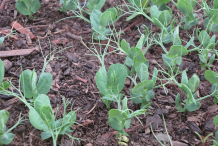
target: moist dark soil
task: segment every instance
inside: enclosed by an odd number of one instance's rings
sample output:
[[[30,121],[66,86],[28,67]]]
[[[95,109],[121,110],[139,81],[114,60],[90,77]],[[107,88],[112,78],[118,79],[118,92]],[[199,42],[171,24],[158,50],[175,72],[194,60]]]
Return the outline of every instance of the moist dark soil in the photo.
[[[11,29],[11,24],[14,20],[21,24],[24,28],[28,28],[38,38],[30,42],[23,33],[16,32],[17,40],[11,37],[7,38],[0,47],[0,51],[8,51],[24,49],[29,49],[40,46],[45,57],[52,50],[56,49],[61,52],[55,55],[56,58],[52,59],[46,68],[46,72],[50,72],[53,77],[52,87],[48,94],[54,111],[59,105],[57,117],[61,117],[63,114],[62,96],[71,101],[73,110],[77,110],[77,124],[71,127],[75,131],[69,134],[82,140],[80,142],[75,141],[73,145],[77,146],[81,145],[88,146],[110,146],[118,145],[115,130],[108,125],[108,111],[104,103],[100,100],[101,96],[95,82],[95,75],[101,65],[97,57],[85,54],[92,54],[84,45],[94,47],[88,42],[92,42],[91,25],[83,20],[78,18],[70,18],[57,22],[59,20],[74,15],[70,12],[64,13],[57,11],[60,7],[58,0],[42,0],[40,8],[37,13],[33,15],[35,19],[30,19],[16,11],[15,5],[15,0],[8,0],[5,3],[4,9],[0,9],[0,30],[6,30]],[[168,94],[165,93],[164,88],[159,88],[154,90],[155,96],[151,101],[151,107],[145,116],[139,116],[143,126],[136,118],[132,119],[131,126],[128,132],[130,140],[128,146],[158,146],[160,145],[152,134],[149,123],[153,121],[152,126],[155,134],[162,133],[166,134],[162,113],[165,119],[167,130],[173,141],[175,146],[201,146],[202,144],[195,131],[204,136],[216,131],[217,127],[212,123],[214,116],[218,115],[218,105],[213,103],[213,97],[210,97],[205,100],[201,101],[201,107],[196,111],[192,112],[180,113],[175,107],[175,97],[180,90],[177,86],[167,85]],[[41,132],[33,127],[28,119],[29,109],[15,97],[8,97],[0,96],[0,109],[5,109],[9,111],[10,117],[6,127],[10,128],[17,122],[20,112],[27,120],[12,131],[15,135],[13,142],[8,145],[25,146],[52,146],[52,138],[42,141],[40,137]],[[9,66],[5,74],[4,80],[11,79],[15,86],[18,86],[19,76],[22,69],[35,69],[39,76],[44,63],[43,55],[39,49],[27,55],[6,57],[0,59],[9,61]],[[131,27],[121,35],[121,39],[125,39],[129,43],[131,47],[136,45],[140,37],[138,29],[140,26],[145,25],[154,32],[160,32],[160,30],[145,18],[141,16],[139,16],[130,21],[126,21],[127,16],[124,16],[115,23],[116,30],[123,30],[135,22],[139,22]],[[186,69],[189,79],[195,72],[200,78],[201,82],[197,91],[199,98],[210,94],[211,89],[211,85],[204,77],[205,70],[201,70],[197,52],[192,52],[183,58],[183,70]],[[154,45],[148,51],[145,56],[150,65],[149,70],[152,73],[154,67],[161,69],[161,67],[165,68],[161,57],[164,52],[160,46]],[[124,63],[125,59],[124,55],[117,53],[110,53],[105,58],[105,66],[108,68],[111,64],[120,63]],[[195,27],[204,28],[201,23],[187,31],[180,29],[180,38],[183,40],[189,40],[188,34],[192,34]],[[66,136],[60,136],[57,143],[61,146],[71,146],[71,140]],[[107,0],[102,10],[121,4],[121,0],[114,1]],[[131,81],[127,80],[124,88],[122,92],[129,98],[129,91],[132,87]],[[177,9],[170,2],[168,5],[172,10],[174,15],[181,19]],[[128,105],[131,110],[139,110],[139,106],[129,101]],[[217,60],[213,64],[212,70],[218,72]],[[212,145],[210,140],[215,138],[211,136],[207,141],[206,145]],[[169,50],[171,44],[164,46]],[[71,103],[67,110],[68,113],[71,109]],[[113,102],[111,108],[117,107]],[[199,11],[199,15],[202,15],[203,11]],[[84,44],[81,42],[80,37],[82,37]],[[179,82],[182,80],[178,77]],[[58,44],[55,40],[59,40]],[[199,43],[196,39],[196,44]]]

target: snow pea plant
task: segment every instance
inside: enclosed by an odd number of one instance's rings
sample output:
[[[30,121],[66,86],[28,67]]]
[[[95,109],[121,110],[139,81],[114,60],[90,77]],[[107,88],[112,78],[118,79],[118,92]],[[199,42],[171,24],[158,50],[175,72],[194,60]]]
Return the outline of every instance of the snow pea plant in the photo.
[[[49,98],[46,94],[48,93],[51,87],[52,79],[52,75],[49,73],[44,73],[46,66],[52,58],[57,58],[53,56],[60,51],[57,52],[51,55],[52,52],[44,58],[44,64],[38,83],[37,80],[37,75],[35,71],[25,70],[21,73],[19,81],[19,87],[14,86],[10,80],[3,82],[0,86],[0,94],[7,95],[11,95],[16,97],[20,99],[30,110],[29,114],[29,118],[30,122],[36,129],[43,130],[41,134],[42,140],[52,137],[53,141],[53,145],[56,146],[57,144],[57,140],[58,136],[62,135],[66,135],[74,141],[75,139],[79,141],[80,139],[75,138],[67,133],[74,132],[69,128],[75,123],[76,117],[76,112],[71,110],[67,115],[66,109],[70,102],[66,102],[64,98],[63,99],[64,111],[63,118],[56,120],[57,110],[55,116],[53,113]],[[0,59],[0,82],[2,82],[4,75],[4,64]],[[18,91],[18,93],[14,93],[12,89],[5,90],[10,87]],[[47,56],[51,56],[50,57],[47,62]],[[22,85],[22,90],[20,89]],[[30,99],[33,97],[33,100]],[[11,134],[8,136],[12,136]],[[1,140],[0,138],[0,142],[2,142]],[[2,138],[5,139],[5,137]]]
[[[67,133],[74,132],[69,128],[73,125],[74,125],[76,118],[76,114],[75,112],[71,110],[72,111],[67,114],[66,113],[66,108],[69,104],[66,103],[64,97],[63,99],[64,111],[63,118],[61,118],[55,121],[56,117],[57,116],[53,114],[52,109],[50,102],[49,97],[44,94],[40,94],[36,99],[34,102],[34,107],[31,106],[30,108],[29,117],[30,122],[35,128],[39,130],[43,130],[43,132],[41,134],[41,139],[44,140],[50,138],[51,136],[53,140],[53,144],[54,146],[58,145],[56,144],[58,136],[67,134],[66,135],[70,138],[72,138],[72,140],[76,139]]]
[[[0,110],[0,118],[1,116],[0,125],[0,146],[3,145],[7,145],[11,143],[12,142],[15,135],[12,133],[10,133],[12,130],[24,121],[22,117],[21,119],[21,116],[19,116],[19,119],[16,124],[11,127],[11,128],[7,130],[6,124],[9,118],[9,114],[8,111],[4,110]]]
[[[209,16],[205,18],[203,22],[203,24],[205,27],[206,29],[207,27],[206,31],[210,31],[217,32],[218,30],[218,19],[217,21],[218,13],[218,0],[213,0],[213,6],[212,8],[207,5],[206,1],[202,1],[203,6],[203,10],[204,9],[207,16]]]
[[[205,67],[210,68],[211,66],[211,65],[215,59],[215,56],[217,52],[216,53],[215,47],[218,42],[217,40],[215,43],[216,36],[214,35],[210,38],[209,34],[204,30],[203,29],[200,33],[198,28],[196,31],[196,35],[198,39],[201,43],[203,47],[202,48],[199,52],[199,57],[202,71]]]
[[[38,0],[18,0],[15,5],[16,8],[19,12],[20,13],[24,15],[28,15],[30,19],[31,17],[32,19],[32,13],[36,13],[37,11],[40,7],[40,1]]]

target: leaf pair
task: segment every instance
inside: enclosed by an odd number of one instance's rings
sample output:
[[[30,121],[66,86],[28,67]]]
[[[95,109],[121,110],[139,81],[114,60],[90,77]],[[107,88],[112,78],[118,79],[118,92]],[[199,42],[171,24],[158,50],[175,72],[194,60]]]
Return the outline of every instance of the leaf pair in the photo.
[[[125,67],[121,64],[114,64],[110,66],[107,74],[105,67],[101,67],[96,74],[96,82],[97,86],[100,91],[103,97],[104,96],[105,96],[109,98],[113,98],[113,96],[115,96],[117,97],[119,93],[120,93],[123,88],[127,76],[127,72]],[[109,104],[107,107],[108,108]]]
[[[188,80],[188,78],[186,72],[187,71],[183,71],[182,76],[180,88],[183,91],[187,98],[188,99],[184,100],[185,104],[184,109],[181,104],[180,94],[178,93],[176,97],[175,102],[177,106],[177,109],[179,109],[179,112],[190,111],[190,112],[193,111],[197,110],[200,106],[201,105],[200,102],[196,101],[195,98],[197,97],[197,93],[196,90],[199,85],[200,81],[199,77],[195,74]]]
[[[203,29],[200,33],[198,28],[196,31],[196,35],[198,39],[201,43],[203,46],[203,47],[200,53],[199,52],[199,56],[201,67],[203,70],[206,67],[210,68],[210,64],[212,64],[215,59],[215,52],[211,49],[214,49],[216,44],[218,43],[218,41],[216,42],[215,43],[216,36],[214,35],[210,38],[209,34],[204,30]]]
[[[32,72],[30,70],[26,70],[21,73],[20,78],[21,83],[23,92],[25,97],[27,98],[31,98],[35,99],[39,94],[47,94],[49,91],[51,87],[52,81],[52,75],[49,73],[42,73],[40,76],[39,81],[37,75],[34,69]]]
[[[9,85],[8,81],[3,82],[3,81],[5,70],[3,61],[0,59],[0,91],[4,90],[10,87],[10,83]]]
[[[116,109],[111,109],[108,114],[109,114],[108,120],[111,127],[118,131],[118,135],[124,135],[128,136],[128,134],[124,131],[124,127],[128,129],[129,127],[130,129],[131,120],[132,118],[142,114],[145,114],[146,110],[147,109],[141,109],[136,111],[132,113],[130,113],[128,107],[127,108],[127,103],[128,99],[125,97],[122,101],[122,110]]]
[[[0,145],[5,144],[3,145],[7,145],[11,143],[14,137],[14,134],[10,133],[6,131],[6,124],[9,118],[9,114],[8,111],[4,110],[0,110]]]
[[[77,9],[78,5],[78,0],[60,0],[59,4],[62,5],[63,3],[63,5],[59,10],[62,12],[66,12],[68,10],[72,10]]]
[[[105,40],[106,38],[106,36],[110,35],[110,30],[109,28],[105,28],[109,25],[115,22],[116,20],[117,15],[117,11],[116,8],[110,8],[108,9],[102,13],[100,10],[96,9],[94,9],[90,15],[90,19],[94,35],[94,38],[98,40]]]
[[[43,130],[42,134],[41,132],[41,136],[42,140],[44,140],[51,137],[54,138],[52,135],[59,135],[71,132],[70,127],[74,124],[76,119],[76,115],[74,111],[69,112],[67,115],[63,115],[63,118],[61,118],[56,121],[55,122],[55,117],[52,111],[52,108],[48,96],[44,95],[45,94],[41,94],[35,99],[34,104],[34,108],[30,106],[29,119],[31,123],[36,129]]]
[[[32,13],[36,13],[37,11],[40,7],[40,1],[38,0],[18,0],[15,5],[16,9],[22,14],[25,15],[29,15],[29,17],[32,17]]]
[[[185,22],[184,29],[188,30],[189,29],[193,26],[197,24],[198,24],[199,21],[197,21],[193,13],[193,10],[196,4],[196,0],[178,0],[177,6],[178,10],[182,12],[185,16],[183,19],[183,22]]]

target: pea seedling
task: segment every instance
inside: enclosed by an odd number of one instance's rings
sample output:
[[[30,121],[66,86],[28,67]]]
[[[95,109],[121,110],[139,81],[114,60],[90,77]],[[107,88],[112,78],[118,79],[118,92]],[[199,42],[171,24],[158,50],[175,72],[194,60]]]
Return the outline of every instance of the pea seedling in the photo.
[[[66,103],[64,97],[63,99],[64,111],[63,118],[61,118],[55,121],[56,117],[57,116],[53,114],[51,105],[48,96],[44,95],[45,94],[41,94],[35,99],[34,103],[34,107],[35,108],[31,107],[30,108],[29,116],[30,122],[35,128],[39,130],[43,130],[43,133],[42,131],[41,135],[42,140],[52,137],[53,141],[53,145],[56,146],[57,144],[57,140],[58,136],[67,134],[66,135],[70,138],[72,138],[72,140],[77,139],[68,134],[68,133],[73,132],[70,128],[75,122],[76,118],[76,113],[73,111],[72,111],[67,114],[66,113],[66,109],[69,104],[70,103]]]
[[[40,7],[40,1],[38,0],[18,0],[15,5],[16,8],[21,14],[26,15],[28,15],[31,19],[32,17],[32,13],[36,13],[37,11]]]
[[[200,33],[198,28],[196,31],[196,35],[198,39],[201,43],[203,47],[202,48],[199,52],[199,56],[201,67],[202,70],[206,68],[206,67],[209,68],[211,67],[210,63],[211,65],[215,59],[216,50],[214,49],[216,44],[218,43],[218,41],[216,42],[215,43],[216,36],[214,35],[210,38],[209,34],[204,30],[203,29]]]
[[[14,135],[13,133],[10,133],[13,129],[23,122],[25,120],[22,120],[23,118],[22,119],[20,115],[19,118],[19,119],[15,125],[13,126],[8,130],[7,129],[6,124],[9,118],[9,114],[8,111],[4,110],[0,110],[0,119],[1,117],[0,124],[0,146],[3,145],[7,145],[11,143],[13,141]]]

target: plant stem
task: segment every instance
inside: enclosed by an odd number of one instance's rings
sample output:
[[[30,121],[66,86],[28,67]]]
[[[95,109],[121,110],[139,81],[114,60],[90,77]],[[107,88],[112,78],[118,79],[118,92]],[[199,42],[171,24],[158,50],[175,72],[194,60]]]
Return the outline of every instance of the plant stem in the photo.
[[[211,94],[198,99],[196,99],[196,102],[207,98],[214,95],[218,90],[216,90]]]
[[[172,3],[176,6],[178,5],[173,1],[175,0],[171,0]]]
[[[188,52],[196,51],[201,50],[199,48],[196,48],[188,50]]]

